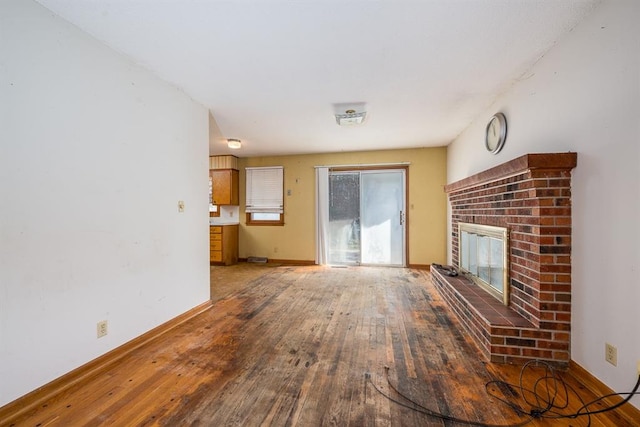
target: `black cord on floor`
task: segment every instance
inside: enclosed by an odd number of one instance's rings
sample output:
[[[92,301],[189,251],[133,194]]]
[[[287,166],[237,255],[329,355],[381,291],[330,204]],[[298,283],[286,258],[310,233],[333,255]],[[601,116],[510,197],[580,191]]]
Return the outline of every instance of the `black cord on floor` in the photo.
[[[602,413],[614,410],[628,402],[634,395],[639,394],[640,382],[640,374],[631,392],[615,393],[599,397],[593,401],[585,403],[579,393],[565,382],[549,363],[542,361],[531,361],[523,365],[520,374],[519,385],[514,385],[501,381],[490,381],[485,386],[488,394],[504,403],[513,409],[519,414],[528,414],[537,418],[554,419],[575,419],[581,417],[587,417],[587,425],[591,424],[591,415]],[[520,392],[521,398],[529,408],[525,408],[505,398],[500,397],[490,388],[496,384],[498,389],[506,387],[514,388]],[[544,373],[535,382],[532,390],[527,389],[523,383],[526,370],[534,367],[544,367]],[[587,409],[597,403],[601,402],[605,399],[616,396],[621,397],[626,395],[627,397],[613,405],[596,410]],[[571,396],[576,398],[583,404],[576,412],[566,413]],[[563,405],[559,405],[558,401],[565,401]]]
[[[389,368],[385,366],[385,377],[390,388],[402,398],[405,402],[399,400],[392,397],[379,388],[371,379],[370,373],[365,374],[365,388],[367,383],[371,384],[376,391],[390,401],[398,405],[429,416],[447,421],[465,425],[470,425],[480,427],[520,427],[530,423],[536,418],[530,417],[526,420],[520,423],[504,425],[505,424],[496,424],[482,423],[477,421],[467,420],[448,415],[443,414],[425,407],[406,396],[397,389],[390,381],[388,375]]]
[[[389,368],[385,366],[385,376],[388,385],[402,400],[392,397],[379,388],[372,380],[369,373],[365,373],[365,393],[368,382],[380,394],[389,400],[401,406],[429,416],[460,424],[482,427],[520,427],[530,423],[536,419],[575,419],[581,417],[587,417],[587,426],[591,426],[591,415],[611,411],[627,403],[634,395],[639,394],[640,382],[640,376],[631,392],[609,394],[586,403],[580,396],[578,392],[565,382],[556,372],[552,365],[543,361],[532,361],[526,363],[521,369],[518,386],[502,381],[491,381],[484,384],[488,394],[512,409],[520,416],[526,418],[523,422],[512,424],[491,424],[463,419],[443,414],[425,407],[406,396],[391,383],[388,374]],[[533,389],[529,389],[524,386],[525,373],[528,369],[544,367],[544,373],[534,382]],[[596,410],[588,410],[592,405],[599,404],[602,400],[616,396],[622,397],[626,395],[625,399],[613,405]],[[566,413],[571,396],[577,398],[582,405],[575,413]],[[512,397],[519,395],[520,403],[506,397],[500,397],[494,389],[511,391]]]

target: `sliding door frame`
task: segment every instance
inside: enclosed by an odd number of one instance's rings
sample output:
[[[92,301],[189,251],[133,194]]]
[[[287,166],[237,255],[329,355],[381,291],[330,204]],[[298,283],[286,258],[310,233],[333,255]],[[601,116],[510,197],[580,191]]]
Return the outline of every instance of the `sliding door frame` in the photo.
[[[333,172],[351,172],[374,171],[399,170],[404,170],[404,225],[403,229],[404,253],[403,265],[401,267],[406,268],[409,264],[409,219],[409,211],[408,207],[410,206],[409,195],[409,165],[382,165],[378,166],[374,165],[369,165],[360,167],[348,166],[336,166],[327,168],[330,175]]]

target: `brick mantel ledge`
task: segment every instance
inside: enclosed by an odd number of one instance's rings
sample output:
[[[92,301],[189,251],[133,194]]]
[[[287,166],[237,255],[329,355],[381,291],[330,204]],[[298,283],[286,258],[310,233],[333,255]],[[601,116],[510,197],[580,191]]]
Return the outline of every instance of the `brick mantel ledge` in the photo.
[[[527,170],[542,169],[562,169],[569,170],[575,168],[577,164],[577,153],[573,152],[568,152],[564,153],[535,153],[527,154],[458,181],[445,185],[445,192],[448,193],[469,187],[489,182],[522,172]]]

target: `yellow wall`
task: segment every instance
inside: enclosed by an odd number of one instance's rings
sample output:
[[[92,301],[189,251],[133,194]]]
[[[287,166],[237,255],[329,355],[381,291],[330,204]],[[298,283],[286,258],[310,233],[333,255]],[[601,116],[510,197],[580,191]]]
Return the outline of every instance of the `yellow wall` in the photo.
[[[239,159],[240,179],[240,257],[258,256],[272,259],[310,261],[315,259],[315,166],[410,162],[407,180],[408,188],[408,236],[409,249],[407,262],[412,265],[436,263],[446,263],[446,196],[442,188],[446,181],[446,147],[414,149],[322,154],[243,158]],[[245,199],[245,178],[244,167],[284,166],[285,210],[285,226],[246,226],[244,209]],[[286,195],[290,189],[292,195]]]

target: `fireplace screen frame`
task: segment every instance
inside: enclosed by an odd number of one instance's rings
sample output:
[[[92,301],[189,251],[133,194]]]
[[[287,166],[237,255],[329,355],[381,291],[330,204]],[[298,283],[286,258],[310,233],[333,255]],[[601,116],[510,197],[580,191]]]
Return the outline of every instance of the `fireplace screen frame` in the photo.
[[[458,267],[461,272],[479,286],[504,304],[509,306],[508,259],[508,249],[509,243],[508,228],[460,222],[458,226]],[[466,241],[475,240],[476,247],[472,252],[467,248],[467,256],[463,256],[464,249],[463,244],[463,233],[477,236],[473,238],[467,238]],[[488,269],[483,276],[488,278],[489,282],[480,277],[477,273],[483,266]],[[479,250],[481,243],[489,244],[489,248],[483,251]],[[503,271],[501,273],[498,268],[497,274],[491,271],[498,265],[498,260]],[[468,265],[475,252],[475,273],[473,265]],[[485,255],[486,260],[478,260],[482,251]],[[494,253],[492,258],[492,254],[498,247],[501,251],[501,255]],[[498,277],[502,280],[501,287],[497,287]]]

